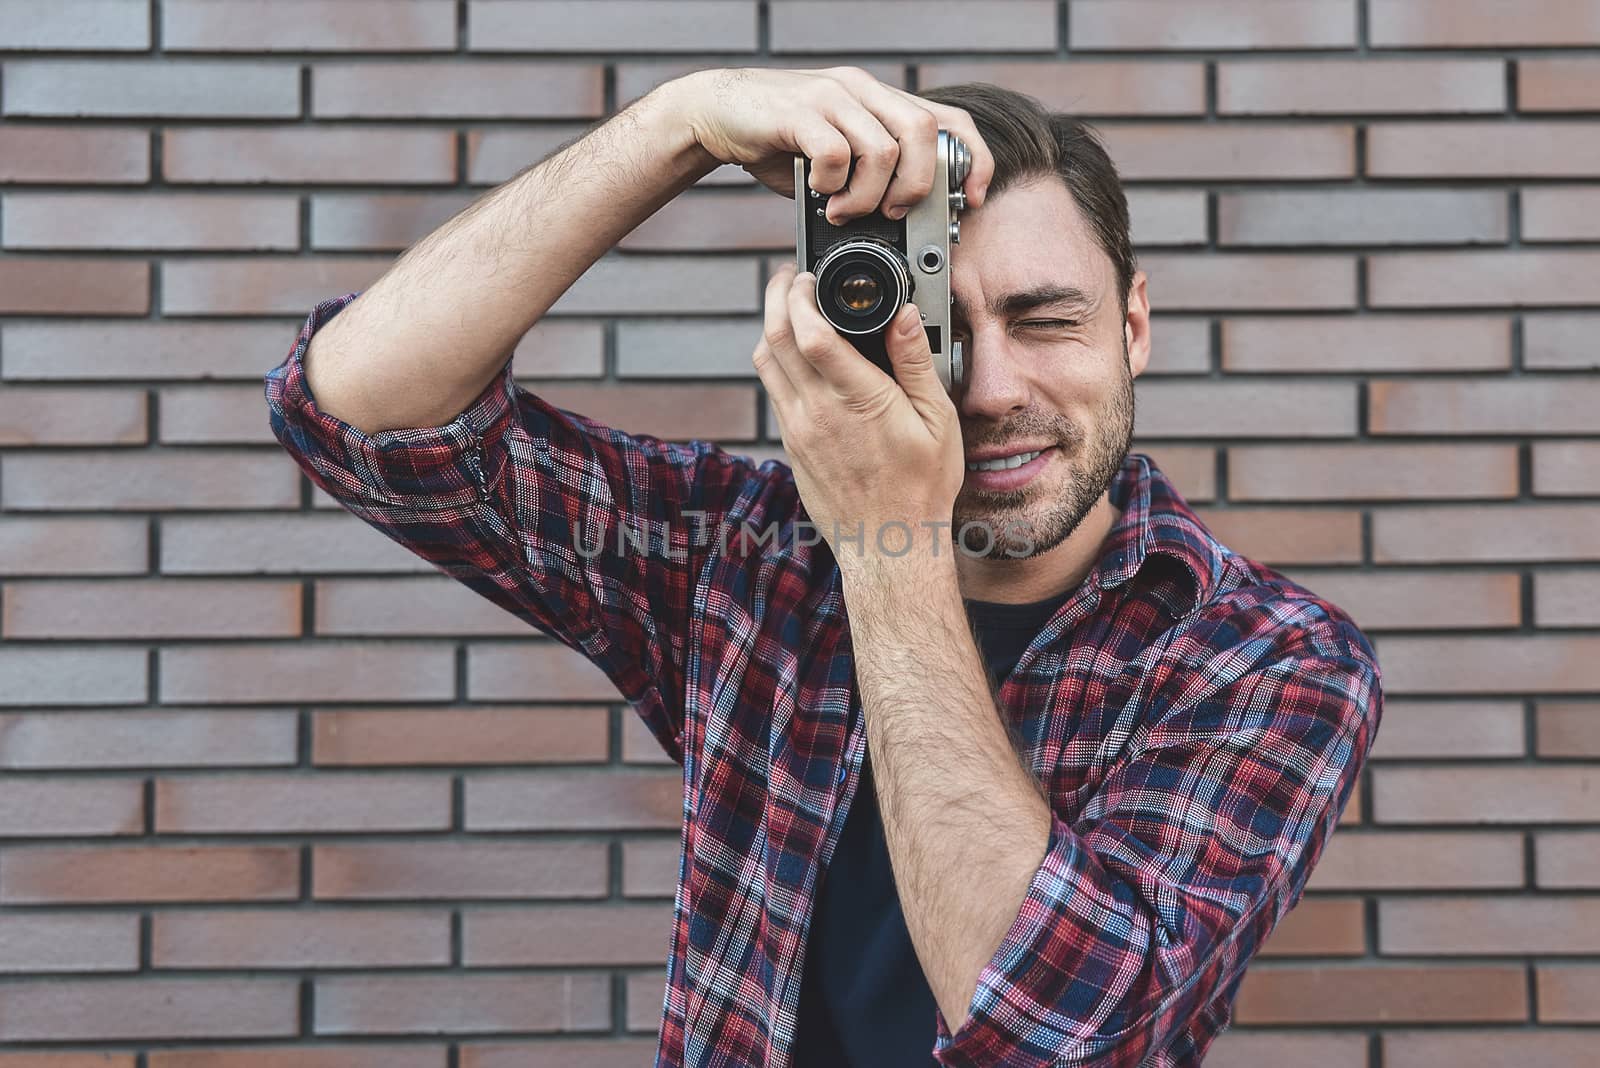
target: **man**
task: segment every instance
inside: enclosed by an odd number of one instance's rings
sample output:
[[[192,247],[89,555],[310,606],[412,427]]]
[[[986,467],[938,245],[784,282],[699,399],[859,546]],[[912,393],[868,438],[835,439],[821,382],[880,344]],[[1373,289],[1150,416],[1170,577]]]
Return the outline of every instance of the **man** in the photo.
[[[1226,1023],[1244,966],[1300,893],[1353,788],[1381,715],[1378,669],[1369,643],[1341,610],[1216,542],[1149,457],[1130,452],[1134,379],[1150,358],[1150,307],[1115,169],[1087,127],[989,85],[910,95],[844,67],[825,71],[703,71],[663,85],[593,132],[489,194],[414,247],[366,292],[319,304],[267,387],[274,431],[311,477],[362,518],[601,667],[684,771],[682,862],[658,1060],[659,1065],[1195,1065]],[[961,136],[974,151],[961,239],[952,259],[955,324],[967,347],[968,378],[953,396],[942,390],[912,307],[889,342],[893,378],[864,359],[820,318],[811,277],[781,268],[770,281],[754,364],[773,402],[793,467],[734,456],[706,443],[672,444],[602,426],[515,387],[506,354],[567,287],[625,233],[721,161],[741,164],[766,185],[792,195],[793,154],[805,153],[834,220],[902,212],[930,189],[937,129]]]

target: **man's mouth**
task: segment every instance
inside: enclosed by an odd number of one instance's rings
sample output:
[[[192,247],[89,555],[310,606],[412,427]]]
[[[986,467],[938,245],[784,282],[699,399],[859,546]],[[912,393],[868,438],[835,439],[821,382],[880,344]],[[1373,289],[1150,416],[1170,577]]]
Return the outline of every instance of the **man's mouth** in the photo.
[[[965,467],[970,471],[994,471],[1017,468],[1041,455],[1046,450],[1040,449],[987,459],[975,462],[968,462]]]

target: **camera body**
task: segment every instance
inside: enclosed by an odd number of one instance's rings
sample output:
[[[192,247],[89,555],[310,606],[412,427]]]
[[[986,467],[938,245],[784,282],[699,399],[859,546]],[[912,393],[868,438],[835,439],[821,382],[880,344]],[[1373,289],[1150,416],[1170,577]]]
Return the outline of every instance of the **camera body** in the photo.
[[[809,188],[811,161],[802,155],[795,160],[798,268],[816,274],[818,306],[825,319],[873,363],[892,376],[885,335],[889,324],[904,303],[915,299],[926,331],[936,370],[947,391],[954,391],[963,379],[962,344],[952,338],[950,272],[950,248],[959,241],[959,213],[966,207],[962,185],[970,169],[969,151],[961,140],[942,128],[938,133],[934,186],[928,195],[910,208],[904,219],[891,220],[878,211],[836,226],[826,219],[828,197]]]

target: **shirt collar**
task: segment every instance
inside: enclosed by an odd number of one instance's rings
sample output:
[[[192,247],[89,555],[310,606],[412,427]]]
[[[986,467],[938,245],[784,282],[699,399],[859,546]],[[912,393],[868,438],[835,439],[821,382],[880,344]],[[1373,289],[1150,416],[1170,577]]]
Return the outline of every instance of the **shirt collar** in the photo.
[[[1104,551],[1097,565],[1099,587],[1109,590],[1130,581],[1153,556],[1167,557],[1179,563],[1188,579],[1193,608],[1206,603],[1213,592],[1222,568],[1223,549],[1191,509],[1178,490],[1148,455],[1130,451],[1108,490],[1111,502],[1123,512],[1108,534]]]

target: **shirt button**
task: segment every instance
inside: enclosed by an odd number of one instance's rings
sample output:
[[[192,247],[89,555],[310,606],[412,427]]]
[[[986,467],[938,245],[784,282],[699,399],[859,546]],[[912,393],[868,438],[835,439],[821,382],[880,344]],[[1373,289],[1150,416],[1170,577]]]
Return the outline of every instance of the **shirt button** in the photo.
[[[843,784],[847,777],[847,766],[841,766],[838,775],[838,783]]]

